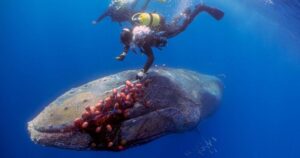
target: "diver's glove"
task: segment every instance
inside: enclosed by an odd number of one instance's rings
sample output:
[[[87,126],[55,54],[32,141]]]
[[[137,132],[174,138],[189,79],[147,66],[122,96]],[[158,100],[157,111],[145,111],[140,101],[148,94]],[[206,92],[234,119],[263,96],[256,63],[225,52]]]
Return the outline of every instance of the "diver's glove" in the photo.
[[[121,61],[123,61],[125,59],[126,55],[126,53],[124,52],[122,53],[118,56],[117,55],[116,60]]]
[[[144,70],[140,70],[137,74],[136,79],[141,80],[146,77],[146,72],[145,74]]]

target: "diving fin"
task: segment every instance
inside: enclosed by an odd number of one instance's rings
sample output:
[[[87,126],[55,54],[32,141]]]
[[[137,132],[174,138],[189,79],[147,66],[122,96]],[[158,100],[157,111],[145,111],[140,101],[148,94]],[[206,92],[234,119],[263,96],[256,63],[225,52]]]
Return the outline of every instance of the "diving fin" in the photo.
[[[208,13],[217,20],[221,20],[224,16],[224,12],[216,8],[207,7],[206,12]]]

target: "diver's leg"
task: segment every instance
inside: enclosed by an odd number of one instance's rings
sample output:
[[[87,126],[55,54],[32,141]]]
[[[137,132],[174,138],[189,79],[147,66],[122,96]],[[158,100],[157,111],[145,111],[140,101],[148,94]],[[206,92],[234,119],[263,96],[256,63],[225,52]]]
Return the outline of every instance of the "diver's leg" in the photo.
[[[224,12],[222,10],[215,8],[207,6],[203,4],[198,4],[200,5],[197,5],[195,10],[196,14],[195,16],[197,16],[198,12],[197,14],[197,10],[198,6],[200,10],[204,10],[206,12],[210,15],[217,20],[221,20],[223,18],[224,14]]]
[[[185,23],[191,23],[196,16],[200,13],[204,11],[211,15],[213,17],[217,20],[221,20],[223,18],[224,14],[224,12],[216,8],[210,7],[204,4],[199,4],[195,6],[195,8],[192,12],[188,12],[186,16],[187,16],[187,22]]]
[[[183,21],[181,25],[178,25],[179,19],[179,17],[175,18],[171,24],[167,25],[166,26],[166,31],[165,35],[169,38],[173,37],[184,31],[195,18],[198,15],[202,12],[204,11],[208,13],[212,16],[217,20],[221,20],[224,15],[224,11],[223,13],[221,10],[207,6],[203,4],[200,4],[196,5],[194,10],[187,9],[181,16],[183,19]]]

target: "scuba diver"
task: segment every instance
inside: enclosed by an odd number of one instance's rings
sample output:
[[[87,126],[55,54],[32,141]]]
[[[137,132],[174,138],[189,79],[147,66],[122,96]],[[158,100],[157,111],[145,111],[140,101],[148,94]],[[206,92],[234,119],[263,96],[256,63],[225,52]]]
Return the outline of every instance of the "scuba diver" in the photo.
[[[130,21],[131,17],[137,12],[146,10],[150,2],[154,0],[112,0],[110,4],[108,9],[95,20],[91,23],[95,24],[99,23],[101,21],[106,17],[108,16],[111,17],[112,21],[115,21],[120,23]],[[164,3],[168,0],[155,0],[161,3]],[[139,6],[140,4],[140,8],[136,8]]]
[[[135,48],[139,48],[141,52],[147,56],[147,60],[142,70],[139,71],[137,75],[137,79],[141,79],[144,78],[154,61],[154,57],[152,47],[161,49],[163,47],[167,45],[167,39],[171,38],[175,36],[184,31],[195,18],[198,14],[202,12],[206,12],[210,15],[217,20],[221,20],[224,16],[224,12],[218,9],[207,6],[203,4],[198,4],[192,10],[191,8],[187,9],[181,14],[173,19],[170,23],[166,23],[165,19],[160,15],[156,13],[147,13],[145,12],[137,13],[132,16],[132,20],[135,24],[132,29],[126,28],[122,30],[121,37],[121,42],[123,43],[124,47],[123,51],[120,55],[116,57],[116,60],[123,61],[130,49],[135,52]]]

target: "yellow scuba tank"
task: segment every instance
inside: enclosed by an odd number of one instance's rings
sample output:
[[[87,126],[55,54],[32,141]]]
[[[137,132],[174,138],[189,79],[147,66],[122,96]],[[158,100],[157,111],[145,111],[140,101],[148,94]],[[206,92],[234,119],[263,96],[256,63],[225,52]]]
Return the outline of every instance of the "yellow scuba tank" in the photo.
[[[137,13],[132,16],[132,21],[140,25],[143,25],[151,27],[158,27],[160,24],[162,19],[160,15],[156,13],[152,13],[140,12],[142,13]]]

